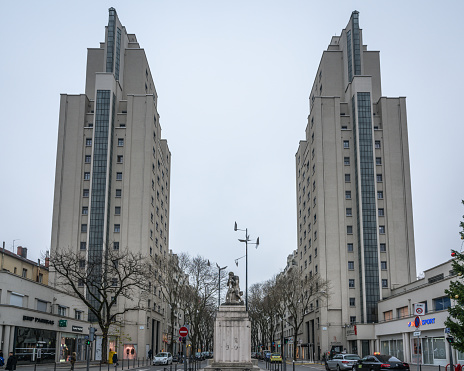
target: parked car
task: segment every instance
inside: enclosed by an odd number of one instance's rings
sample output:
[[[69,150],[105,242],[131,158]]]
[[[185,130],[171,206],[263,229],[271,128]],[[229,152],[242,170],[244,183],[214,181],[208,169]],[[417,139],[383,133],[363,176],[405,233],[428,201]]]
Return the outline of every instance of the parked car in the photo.
[[[332,359],[327,359],[326,362],[326,370],[331,371],[329,370],[334,370],[338,371],[352,369],[354,365],[356,365],[359,360],[361,360],[361,358],[356,354],[335,354]]]
[[[353,366],[353,371],[389,371],[393,370],[404,371],[410,371],[409,364],[404,362],[393,356],[389,355],[369,355],[359,360],[357,364]]]
[[[195,359],[198,360],[204,360],[204,357],[202,353],[200,352],[196,352],[195,355]]]
[[[265,360],[269,360],[271,353],[271,351],[269,350],[264,350],[263,353],[263,359]]]
[[[269,359],[270,357],[270,362],[273,363],[282,363],[282,358],[280,354],[278,353],[271,353]]]
[[[179,358],[181,358],[177,355],[173,355],[172,357],[172,361],[175,362],[179,362]]]
[[[167,365],[172,364],[173,360],[171,353],[167,352],[160,352],[154,357],[153,361],[153,365],[163,364]]]

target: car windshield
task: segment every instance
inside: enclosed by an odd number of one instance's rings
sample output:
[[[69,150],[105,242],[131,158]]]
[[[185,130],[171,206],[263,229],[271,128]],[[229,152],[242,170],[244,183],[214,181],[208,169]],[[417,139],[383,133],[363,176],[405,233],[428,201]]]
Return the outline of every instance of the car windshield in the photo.
[[[158,357],[166,357],[169,355],[166,353],[159,353],[155,356]]]
[[[348,355],[344,357],[345,359],[350,360],[357,360],[362,359],[357,355]]]
[[[273,353],[272,356],[279,356],[281,355],[277,353]]]
[[[402,362],[399,359],[393,356],[387,355],[378,355],[376,356],[379,361],[384,363],[391,362]]]

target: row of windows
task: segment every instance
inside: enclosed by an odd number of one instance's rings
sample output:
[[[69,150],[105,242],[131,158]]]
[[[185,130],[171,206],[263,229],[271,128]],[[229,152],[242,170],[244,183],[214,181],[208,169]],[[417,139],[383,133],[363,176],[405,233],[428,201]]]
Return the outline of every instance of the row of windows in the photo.
[[[352,233],[353,235],[353,227],[352,225],[348,225],[347,228],[347,234],[351,235]],[[385,234],[385,226],[381,225],[380,227],[379,225],[379,233],[381,234]]]
[[[351,174],[347,173],[345,175],[345,183],[350,183],[351,181]],[[378,183],[379,183],[383,182],[383,178],[382,174],[376,174],[376,179]]]
[[[89,147],[92,146],[92,139],[90,138],[86,138],[85,145],[85,146]],[[118,147],[123,147],[124,145],[124,138],[118,138]],[[87,155],[86,157],[86,163],[87,161]],[[88,156],[89,158],[90,161],[90,156]],[[89,160],[88,162],[90,162]]]
[[[356,269],[354,267],[354,261],[348,261],[348,270],[352,270]],[[381,268],[382,270],[386,270],[387,268],[387,262],[385,261],[381,261]],[[354,281],[353,282],[354,284]]]
[[[344,157],[344,165],[348,166],[349,164],[350,166],[350,157]],[[376,157],[376,165],[382,165],[382,158],[380,157]]]
[[[343,143],[343,148],[345,149],[349,149],[350,147],[350,145],[349,140],[344,140]],[[381,147],[381,142],[380,140],[376,140],[375,143],[375,147],[376,149],[380,149]]]
[[[384,192],[382,191],[378,191],[377,194],[377,199],[384,199]],[[345,199],[351,199],[352,197],[351,191],[345,191]]]

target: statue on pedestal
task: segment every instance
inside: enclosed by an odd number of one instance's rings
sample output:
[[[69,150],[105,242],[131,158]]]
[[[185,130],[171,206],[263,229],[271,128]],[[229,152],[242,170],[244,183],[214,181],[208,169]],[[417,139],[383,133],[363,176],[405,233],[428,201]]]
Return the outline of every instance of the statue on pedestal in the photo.
[[[229,277],[227,285],[228,286],[228,290],[226,296],[226,305],[244,305],[244,302],[242,298],[243,293],[240,289],[239,284],[239,277],[235,276],[233,272],[229,272]]]

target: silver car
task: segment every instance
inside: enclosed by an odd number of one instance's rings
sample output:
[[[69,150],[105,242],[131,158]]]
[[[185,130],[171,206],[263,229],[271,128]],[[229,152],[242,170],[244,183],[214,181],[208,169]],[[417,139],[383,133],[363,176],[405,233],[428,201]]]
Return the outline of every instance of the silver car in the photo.
[[[344,370],[351,370],[353,367],[357,362],[357,361],[361,359],[357,354],[337,354],[332,358],[327,360],[326,363],[326,368],[328,371],[333,370],[339,371]]]
[[[163,364],[167,365],[172,364],[173,361],[171,353],[167,352],[161,352],[156,355],[153,360],[153,365]]]

